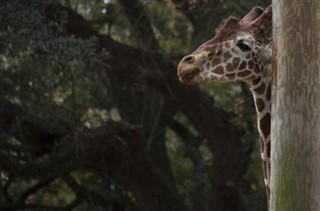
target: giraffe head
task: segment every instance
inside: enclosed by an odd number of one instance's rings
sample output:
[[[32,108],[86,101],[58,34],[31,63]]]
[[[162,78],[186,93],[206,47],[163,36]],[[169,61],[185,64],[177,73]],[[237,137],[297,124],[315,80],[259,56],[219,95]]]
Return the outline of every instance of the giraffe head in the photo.
[[[220,31],[216,35],[215,37],[201,45],[198,49],[189,55],[185,56],[180,62],[178,69],[178,78],[184,83],[190,85],[196,84],[208,80],[212,80],[221,82],[234,81],[242,81],[251,84],[263,74],[264,66],[266,65],[270,65],[272,52],[270,47],[271,41],[266,34],[266,29],[269,23],[271,23],[271,15],[272,9],[270,5],[265,11],[262,8],[258,7],[253,8],[244,18],[239,21],[234,17],[229,17]]]

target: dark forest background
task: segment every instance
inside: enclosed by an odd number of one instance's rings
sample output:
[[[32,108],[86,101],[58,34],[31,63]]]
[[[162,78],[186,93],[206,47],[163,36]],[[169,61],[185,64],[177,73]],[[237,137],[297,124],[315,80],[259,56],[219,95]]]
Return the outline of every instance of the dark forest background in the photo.
[[[42,210],[149,211],[257,211],[266,210],[265,192],[263,182],[253,99],[246,86],[233,83],[227,84],[207,83],[192,87],[181,84],[176,75],[178,61],[205,41],[213,37],[216,31],[230,14],[240,18],[254,6],[267,7],[271,0],[72,0],[0,0],[0,210]]]

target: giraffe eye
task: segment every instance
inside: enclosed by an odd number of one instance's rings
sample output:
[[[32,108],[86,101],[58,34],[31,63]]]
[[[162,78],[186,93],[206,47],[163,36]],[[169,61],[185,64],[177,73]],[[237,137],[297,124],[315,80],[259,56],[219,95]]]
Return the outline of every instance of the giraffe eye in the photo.
[[[246,44],[242,42],[238,42],[240,43],[237,43],[237,46],[243,51],[248,51],[252,49]]]

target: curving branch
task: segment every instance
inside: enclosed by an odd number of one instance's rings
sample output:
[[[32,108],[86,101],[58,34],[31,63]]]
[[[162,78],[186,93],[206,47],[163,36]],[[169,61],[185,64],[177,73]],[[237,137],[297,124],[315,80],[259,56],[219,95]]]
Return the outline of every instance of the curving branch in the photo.
[[[103,197],[97,193],[93,191],[88,189],[81,186],[68,174],[66,174],[63,178],[64,180],[67,184],[73,191],[77,196],[77,200],[79,201],[83,201],[80,199],[85,199],[87,202],[100,205],[104,205],[106,206],[109,204],[106,198]]]
[[[111,69],[106,70],[106,74],[110,77],[117,77],[124,78],[133,84],[138,83],[145,83],[147,86],[156,90],[164,96],[173,105],[187,116],[192,124],[202,137],[208,141],[208,144],[215,158],[215,161],[212,166],[210,178],[212,186],[209,197],[210,202],[209,207],[210,210],[241,210],[241,205],[239,191],[240,181],[242,177],[244,164],[243,160],[245,156],[250,156],[244,154],[240,140],[242,133],[241,129],[232,124],[228,115],[223,111],[214,107],[212,102],[208,96],[195,87],[187,87],[178,82],[176,74],[176,67],[172,65],[170,61],[165,60],[161,55],[147,52],[115,41],[108,36],[102,35],[97,32],[80,16],[75,15],[71,10],[71,14],[66,26],[67,35],[72,35],[84,39],[95,35],[98,39],[98,49],[106,48],[113,57],[108,59],[105,62]],[[141,67],[150,70],[152,74],[144,74]]]
[[[80,170],[84,168],[91,170],[109,174],[115,177],[125,186],[137,194],[137,198],[144,210],[187,210],[174,191],[166,181],[166,178],[161,174],[144,149],[145,140],[138,129],[129,125],[115,122],[107,122],[97,128],[91,130],[87,129],[74,136],[69,134],[61,138],[58,148],[53,153],[49,153],[44,157],[22,164],[5,153],[0,153],[0,169],[12,175],[25,178],[34,178],[34,174],[38,177],[56,177],[65,175],[65,173],[75,170]],[[19,112],[10,114],[7,119],[18,119],[26,115],[35,120],[33,125],[29,123],[32,127],[37,126],[37,122],[41,122],[45,123],[45,121],[30,115],[16,105],[12,105]],[[3,129],[11,135],[18,138],[23,137],[20,132],[3,127]],[[44,126],[38,130],[45,135],[48,131]],[[38,140],[40,145],[46,145],[45,141]],[[0,103],[11,104],[3,99]],[[2,108],[12,109],[10,107],[2,106]],[[18,126],[12,123],[12,127]],[[14,208],[7,207],[9,210]]]
[[[24,203],[27,198],[27,197],[36,192],[42,188],[46,186],[51,183],[54,179],[52,178],[47,178],[49,179],[45,179],[45,180],[38,183],[27,190],[16,200],[16,204],[24,204]]]
[[[50,123],[39,119],[35,117],[31,114],[25,111],[18,106],[3,98],[0,98],[0,116],[3,118],[0,118],[0,130],[14,137],[19,140],[23,143],[31,146],[32,151],[31,153],[35,156],[40,156],[52,150],[55,146],[55,142],[61,138],[72,130],[70,126],[64,123],[58,124],[62,129],[53,133],[49,128]]]
[[[59,177],[68,171],[84,168],[114,176],[122,184],[134,193],[142,210],[170,210],[183,211],[188,210],[174,189],[167,180],[166,174],[159,169],[145,149],[146,140],[141,129],[119,122],[107,122],[96,129],[80,131],[75,137],[68,125],[61,125],[69,132],[51,132],[49,123],[26,112],[18,106],[0,98],[0,114],[4,116],[0,121],[0,130],[31,146],[36,155],[46,155],[40,159],[35,159],[22,165],[11,157],[4,153],[0,153],[0,168],[11,174],[27,177],[34,176],[34,172],[40,176],[47,176],[53,172]],[[107,49],[112,56],[104,61],[109,68],[104,71],[111,78],[125,78],[129,84],[137,84],[142,83],[151,89],[155,90],[162,95],[166,105],[173,107],[187,116],[201,137],[206,140],[215,159],[210,170],[211,188],[209,198],[209,210],[241,210],[241,205],[239,193],[240,181],[242,177],[244,155],[240,139],[242,134],[240,129],[231,124],[229,116],[223,111],[214,107],[211,99],[196,87],[187,87],[179,83],[176,74],[176,67],[169,61],[164,59],[162,55],[146,51],[116,42],[108,36],[100,34],[95,30],[80,16],[70,9],[50,5],[46,10],[48,19],[52,20],[57,18],[62,10],[67,11],[69,19],[66,24],[66,36],[74,36],[84,39],[93,36],[97,36],[97,50]],[[144,74],[143,69],[149,69],[151,74]],[[29,174],[32,168],[33,175]]]
[[[131,24],[133,29],[135,32],[137,39],[139,43],[139,47],[146,49],[144,50],[158,51],[161,49],[160,48],[157,40],[153,31],[151,23],[146,13],[142,4],[139,0],[119,0],[120,5],[121,5],[128,20]]]

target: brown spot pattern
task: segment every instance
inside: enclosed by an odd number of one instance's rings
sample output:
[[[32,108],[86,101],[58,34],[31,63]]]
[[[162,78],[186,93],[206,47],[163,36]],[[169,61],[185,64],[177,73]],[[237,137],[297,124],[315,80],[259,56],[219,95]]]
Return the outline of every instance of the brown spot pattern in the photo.
[[[260,73],[260,69],[259,65],[256,64],[254,68],[254,72],[258,74]]]
[[[261,83],[261,85],[257,88],[253,90],[259,95],[262,95],[265,91],[265,86],[266,88],[265,83]]]
[[[251,59],[248,63],[248,69],[253,69],[254,67],[254,63]]]
[[[265,109],[265,104],[263,100],[258,98],[257,100],[256,98],[256,105],[259,112],[263,111],[264,107]]]
[[[230,71],[234,71],[234,68],[232,64],[230,63],[229,62],[226,66],[226,70],[230,72]]]
[[[260,120],[260,128],[265,138],[270,134],[270,129],[271,117],[270,113],[266,113],[264,117],[261,119]]]
[[[259,76],[258,78],[252,81],[253,85],[254,85],[258,84],[261,80],[261,78]]]
[[[213,58],[214,54],[214,52],[210,52],[208,55],[208,60],[211,60]]]
[[[242,61],[242,62],[239,67],[239,70],[244,70],[246,68],[247,64],[247,62],[246,61]]]
[[[239,72],[238,71],[237,76],[241,77],[245,77],[251,74],[251,71],[245,70],[246,71]]]
[[[267,155],[269,159],[270,157],[270,156],[271,152],[270,154],[271,148],[271,142],[268,142],[267,145]]]
[[[227,72],[226,77],[229,78],[233,79],[235,77],[235,73],[228,73]]]
[[[251,54],[249,54],[244,58],[249,59],[251,58]]]
[[[224,73],[224,69],[220,64],[218,67],[214,68],[213,72],[217,74],[223,74]]]
[[[234,67],[234,68],[238,67],[239,63],[240,63],[240,59],[238,58],[234,58],[232,61],[232,63]]]
[[[229,52],[225,52],[227,53],[224,53],[223,58],[224,56],[224,62],[227,62],[232,56]]]
[[[212,60],[212,65],[216,65],[221,63],[221,59],[220,58],[216,58]]]

